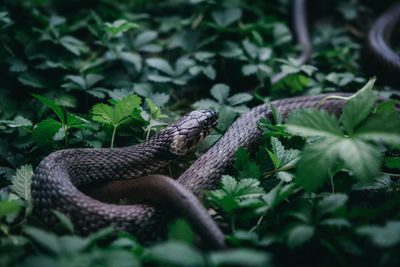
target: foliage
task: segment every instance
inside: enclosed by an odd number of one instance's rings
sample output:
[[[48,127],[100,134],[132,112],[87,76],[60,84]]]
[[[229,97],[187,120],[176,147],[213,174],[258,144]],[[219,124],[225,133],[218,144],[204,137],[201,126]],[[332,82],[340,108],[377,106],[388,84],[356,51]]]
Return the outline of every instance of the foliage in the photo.
[[[2,82],[0,90],[0,184],[4,188],[0,190],[0,266],[232,266],[286,266],[317,265],[326,266],[349,265],[399,266],[399,222],[400,120],[395,111],[396,99],[373,106],[379,90],[380,96],[398,98],[397,87],[376,86],[360,65],[362,39],[365,25],[381,11],[381,5],[372,1],[315,1],[313,5],[319,14],[328,14],[332,19],[323,19],[311,28],[313,50],[311,61],[301,67],[295,58],[300,53],[290,26],[290,1],[282,0],[262,1],[220,1],[198,0],[176,1],[102,1],[4,0],[0,8],[0,66]],[[367,82],[365,87],[346,101],[342,116],[338,119],[319,109],[293,111],[285,123],[283,115],[271,105],[272,116],[258,121],[262,137],[257,147],[247,150],[242,147],[237,150],[233,171],[222,177],[218,189],[205,192],[205,205],[213,209],[214,218],[224,231],[230,249],[226,251],[212,251],[198,244],[196,235],[184,219],[170,224],[168,239],[151,244],[140,244],[131,234],[108,228],[84,237],[76,235],[73,223],[63,214],[55,212],[58,223],[46,226],[32,211],[30,188],[34,169],[45,156],[56,150],[81,147],[122,147],[142,142],[174,120],[193,108],[204,108],[219,111],[219,125],[200,145],[195,153],[167,167],[165,173],[178,174],[220,138],[237,117],[257,105],[277,98],[340,91],[356,91]],[[279,72],[287,75],[273,86],[271,81]]]

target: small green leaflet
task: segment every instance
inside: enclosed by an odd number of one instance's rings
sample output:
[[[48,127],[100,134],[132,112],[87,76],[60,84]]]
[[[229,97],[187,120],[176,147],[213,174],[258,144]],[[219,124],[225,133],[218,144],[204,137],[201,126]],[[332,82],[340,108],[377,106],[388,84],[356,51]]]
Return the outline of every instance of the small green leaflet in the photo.
[[[293,177],[291,173],[284,171],[284,169],[292,168],[299,158],[300,152],[299,150],[290,149],[286,150],[281,143],[276,137],[271,137],[271,141],[272,151],[266,149],[269,155],[276,170],[277,169],[283,169],[276,173],[277,178],[283,181],[288,182],[292,181]]]
[[[221,189],[216,190],[212,191],[206,193],[210,200],[227,212],[230,212],[236,209],[243,207],[242,202],[247,199],[257,199],[266,193],[264,191],[260,186],[260,181],[253,179],[241,179],[239,182],[232,177],[227,175],[223,175],[221,182]]]
[[[11,177],[12,186],[11,184],[10,189],[10,190],[23,199],[28,202],[31,200],[31,187],[33,172],[32,166],[30,165],[23,165],[18,169],[16,170],[16,174]]]
[[[129,29],[134,29],[139,27],[137,24],[127,21],[123,19],[118,19],[111,23],[105,23],[105,25],[104,29],[108,32],[115,36],[126,31],[131,30]]]
[[[387,248],[395,246],[396,244],[400,244],[400,221],[388,221],[385,226],[381,226],[369,225],[358,228],[356,232],[361,235],[368,236],[374,244],[380,247]]]
[[[239,147],[236,152],[235,163],[235,167],[239,174],[239,177],[244,178],[254,178],[259,179],[261,176],[261,171],[259,166],[252,160],[251,160],[249,152],[246,151],[243,147]]]
[[[51,141],[51,138],[54,137],[63,125],[58,121],[51,119],[45,119],[37,124],[33,130],[32,135],[33,140],[40,145],[43,145]]]
[[[46,98],[36,94],[32,94],[34,97],[43,103],[56,113],[56,114],[62,123],[65,124],[65,116],[62,110],[55,102],[50,100]]]
[[[106,104],[97,104],[93,107],[91,111],[93,115],[92,119],[101,123],[109,124],[114,126],[118,126],[123,123],[127,122],[134,110],[140,107],[141,102],[141,98],[135,95],[130,95],[126,97],[123,97],[120,101],[115,101],[114,107]]]

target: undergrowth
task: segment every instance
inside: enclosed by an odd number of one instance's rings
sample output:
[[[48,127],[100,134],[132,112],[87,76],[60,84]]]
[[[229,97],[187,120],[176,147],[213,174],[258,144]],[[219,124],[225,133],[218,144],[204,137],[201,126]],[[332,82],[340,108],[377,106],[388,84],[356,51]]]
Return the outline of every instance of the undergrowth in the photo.
[[[395,111],[396,100],[386,101],[375,107],[374,102],[377,96],[398,99],[400,94],[388,85],[376,85],[362,67],[362,45],[367,27],[382,9],[371,1],[327,1],[316,3],[310,13],[313,50],[311,62],[301,67],[295,59],[300,50],[290,29],[289,0],[253,1],[228,0],[224,1],[193,0],[179,1],[102,1],[3,0],[0,9],[0,138],[0,253],[0,266],[137,266],[141,265],[200,266],[244,266],[353,265],[398,266],[400,243],[400,155],[400,120]],[[188,111],[199,107],[219,111],[220,122],[215,131],[202,142],[194,153],[169,165],[163,172],[175,178],[222,136],[236,118],[258,104],[279,98],[339,91],[355,92],[354,96],[343,100],[346,104],[341,117],[336,118],[321,110],[311,109],[293,111],[286,122],[282,122],[282,115],[275,111],[273,121],[261,119],[258,124],[263,133],[258,152],[252,155],[242,147],[237,150],[234,175],[223,175],[219,188],[205,193],[204,205],[214,210],[214,217],[225,233],[230,249],[226,251],[209,251],[204,244],[200,247],[196,235],[182,218],[170,224],[168,239],[151,244],[139,244],[134,236],[109,227],[86,237],[77,236],[73,225],[67,216],[56,212],[59,224],[48,226],[32,213],[30,187],[33,170],[46,155],[60,149],[82,147],[122,147],[142,142]],[[282,71],[288,76],[271,86],[271,77]]]

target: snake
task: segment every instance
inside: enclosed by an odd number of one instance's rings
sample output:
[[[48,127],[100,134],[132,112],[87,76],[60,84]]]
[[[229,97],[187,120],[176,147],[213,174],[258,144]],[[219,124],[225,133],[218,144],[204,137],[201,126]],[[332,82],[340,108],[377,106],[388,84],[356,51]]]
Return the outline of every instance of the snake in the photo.
[[[55,151],[43,159],[35,170],[32,180],[31,192],[35,214],[49,224],[57,222],[54,210],[67,215],[73,223],[77,234],[85,235],[108,226],[112,226],[132,233],[139,241],[158,240],[166,235],[168,222],[178,215],[185,216],[207,245],[211,248],[227,248],[222,232],[199,201],[204,197],[204,190],[213,190],[218,187],[222,175],[232,171],[236,151],[240,146],[252,152],[256,149],[263,132],[257,127],[260,118],[272,118],[272,106],[286,118],[290,112],[296,109],[313,107],[329,94],[302,96],[277,100],[257,106],[242,115],[233,123],[222,137],[175,180],[163,175],[152,174],[177,158],[189,152],[214,129],[218,121],[218,113],[208,110],[194,111],[184,116],[146,141],[138,145],[118,148],[77,148]],[[337,99],[330,99],[321,103],[320,108],[340,117],[345,102]],[[304,35],[306,28],[300,25],[305,22],[305,8],[296,13],[299,29],[298,36]],[[306,62],[311,53],[307,34],[303,40],[307,50],[301,54],[302,61]],[[119,205],[113,203],[121,197],[130,199],[133,204]],[[304,7],[304,0],[295,1],[295,6]],[[388,20],[387,25],[393,25],[394,20],[392,15]],[[347,98],[350,93],[333,93]],[[399,9],[396,5],[395,17],[400,17]],[[281,75],[275,82],[284,77]]]

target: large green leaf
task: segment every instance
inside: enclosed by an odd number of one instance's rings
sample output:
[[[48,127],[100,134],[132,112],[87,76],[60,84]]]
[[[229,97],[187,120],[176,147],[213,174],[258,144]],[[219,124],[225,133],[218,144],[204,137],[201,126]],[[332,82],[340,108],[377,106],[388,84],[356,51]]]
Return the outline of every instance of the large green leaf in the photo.
[[[315,109],[300,109],[290,114],[285,125],[288,131],[305,136],[317,136],[332,137],[343,136],[343,134],[335,117],[334,117],[324,110],[319,111]]]
[[[33,172],[32,166],[30,165],[23,165],[18,169],[16,170],[16,174],[11,177],[12,186],[11,184],[10,189],[10,190],[26,201],[30,201],[31,199],[31,187]]]
[[[54,111],[62,123],[65,124],[65,116],[61,108],[54,102],[46,98],[36,94],[32,94],[34,97],[46,105],[52,110]]]
[[[375,79],[371,79],[363,88],[348,100],[344,108],[343,107],[343,112],[341,120],[344,127],[348,133],[352,133],[355,127],[362,121],[367,117],[374,107],[376,98],[376,93],[373,92],[372,89],[374,85]]]

